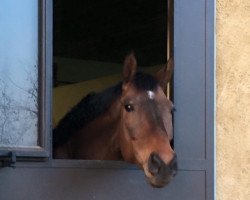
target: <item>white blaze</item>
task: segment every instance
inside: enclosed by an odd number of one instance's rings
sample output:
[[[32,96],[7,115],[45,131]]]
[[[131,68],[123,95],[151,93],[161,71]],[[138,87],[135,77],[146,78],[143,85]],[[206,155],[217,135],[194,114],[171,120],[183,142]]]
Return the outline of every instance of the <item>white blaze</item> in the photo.
[[[147,92],[149,99],[154,99],[155,97],[155,93],[149,90],[148,92],[147,90]]]

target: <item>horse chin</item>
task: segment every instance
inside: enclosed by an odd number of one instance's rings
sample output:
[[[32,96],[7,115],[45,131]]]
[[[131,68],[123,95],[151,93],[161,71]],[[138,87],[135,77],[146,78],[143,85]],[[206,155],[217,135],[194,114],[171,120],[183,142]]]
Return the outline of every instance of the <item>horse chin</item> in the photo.
[[[161,188],[165,186],[170,182],[172,178],[170,177],[162,179],[162,178],[151,176],[153,177],[147,177],[148,181],[152,186],[157,188]]]

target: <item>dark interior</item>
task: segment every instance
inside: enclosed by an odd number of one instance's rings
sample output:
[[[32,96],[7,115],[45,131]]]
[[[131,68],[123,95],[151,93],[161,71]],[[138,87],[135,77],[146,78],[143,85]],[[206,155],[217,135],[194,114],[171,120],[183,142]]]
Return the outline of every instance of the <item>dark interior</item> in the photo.
[[[140,66],[146,66],[160,64],[166,62],[167,46],[167,1],[159,0],[104,0],[76,0],[72,1],[64,0],[54,0],[54,56],[61,57],[88,60],[96,60],[106,62],[121,63],[127,53],[134,50]]]

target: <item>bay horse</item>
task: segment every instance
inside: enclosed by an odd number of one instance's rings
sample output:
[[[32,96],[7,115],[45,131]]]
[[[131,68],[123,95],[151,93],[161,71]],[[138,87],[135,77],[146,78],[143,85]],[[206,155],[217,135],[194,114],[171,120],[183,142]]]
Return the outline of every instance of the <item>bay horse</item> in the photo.
[[[163,68],[154,76],[137,71],[137,62],[133,52],[124,59],[123,74],[123,80],[116,85],[105,90],[99,93],[91,93],[84,98],[68,113],[61,120],[53,131],[53,157],[59,159],[113,160],[124,160],[138,165],[144,172],[147,178],[152,185],[156,187],[162,187],[168,183],[175,175],[177,171],[177,162],[176,155],[170,144],[173,137],[172,122],[172,114],[173,104],[165,95],[163,90],[171,77],[173,66],[173,59],[169,60],[164,68]]]

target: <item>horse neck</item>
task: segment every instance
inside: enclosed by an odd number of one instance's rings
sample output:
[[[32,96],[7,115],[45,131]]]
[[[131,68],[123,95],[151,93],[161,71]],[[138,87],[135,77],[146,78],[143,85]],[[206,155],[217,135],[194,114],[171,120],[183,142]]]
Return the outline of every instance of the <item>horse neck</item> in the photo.
[[[101,130],[99,133],[99,134],[105,136],[103,137],[107,138],[107,142],[106,144],[110,146],[112,149],[117,148],[118,144],[118,136],[120,129],[121,111],[121,105],[119,100],[115,100],[104,115],[101,120],[102,122],[98,125],[100,125]]]
[[[120,116],[120,112],[121,106],[119,100],[115,100],[107,111],[103,114],[94,120],[88,125],[80,132],[79,137],[76,138],[76,142],[79,141],[85,141],[84,145],[79,145],[79,151],[82,151],[78,154],[82,154],[83,151],[87,158],[88,159],[98,159],[115,160],[120,159],[119,143],[118,136],[119,132]]]

